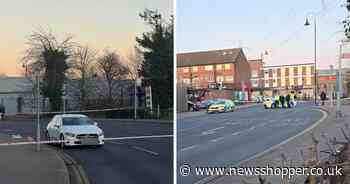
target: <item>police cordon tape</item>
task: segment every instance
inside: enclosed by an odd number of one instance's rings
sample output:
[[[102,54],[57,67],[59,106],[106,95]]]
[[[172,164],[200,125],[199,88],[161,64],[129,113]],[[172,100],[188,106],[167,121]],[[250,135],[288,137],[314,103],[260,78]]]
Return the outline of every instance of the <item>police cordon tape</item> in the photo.
[[[76,113],[93,112],[103,112],[117,110],[122,110],[133,109],[130,107],[123,107],[121,108],[115,108],[103,109],[87,110],[68,111],[62,112],[64,111],[60,111],[44,112],[46,111],[39,112],[40,115],[51,114],[65,114]],[[17,113],[17,115],[37,115],[37,112],[33,112],[31,113]]]
[[[23,145],[40,144],[47,144],[60,143],[64,142],[68,143],[70,141],[68,140],[55,140],[51,141],[52,140],[48,141],[35,141],[17,142],[12,142],[0,143],[0,146],[6,146],[19,145]],[[137,139],[157,138],[164,138],[173,137],[173,135],[153,135],[149,136],[137,136],[123,137],[105,138],[102,140],[107,141],[120,140]]]

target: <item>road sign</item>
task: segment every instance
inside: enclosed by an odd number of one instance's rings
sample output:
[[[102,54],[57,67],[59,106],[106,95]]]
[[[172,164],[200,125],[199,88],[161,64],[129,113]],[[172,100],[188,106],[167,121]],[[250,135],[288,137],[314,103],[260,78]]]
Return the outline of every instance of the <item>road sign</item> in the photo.
[[[152,91],[151,86],[146,86],[145,89],[146,102],[146,106],[148,109],[149,107],[152,112]]]

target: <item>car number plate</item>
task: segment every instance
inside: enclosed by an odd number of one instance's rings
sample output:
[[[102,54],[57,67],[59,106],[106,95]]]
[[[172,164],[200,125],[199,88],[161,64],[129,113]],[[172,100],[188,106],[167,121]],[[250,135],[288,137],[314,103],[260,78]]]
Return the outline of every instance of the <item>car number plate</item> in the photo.
[[[98,145],[99,143],[98,139],[82,139],[81,142],[83,145]]]

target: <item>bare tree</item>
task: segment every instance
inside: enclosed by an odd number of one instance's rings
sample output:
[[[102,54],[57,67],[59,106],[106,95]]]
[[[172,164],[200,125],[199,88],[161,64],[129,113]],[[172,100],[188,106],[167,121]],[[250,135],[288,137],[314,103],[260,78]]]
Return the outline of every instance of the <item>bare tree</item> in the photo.
[[[103,55],[98,59],[97,66],[100,73],[100,74],[106,82],[107,84],[107,96],[108,102],[113,104],[115,99],[113,97],[113,90],[116,86],[118,80],[126,79],[126,78],[129,73],[129,68],[124,64],[122,62],[119,56],[116,52],[105,50]]]
[[[73,73],[74,77],[72,78],[76,78],[77,84],[77,85],[72,84],[77,87],[78,92],[78,96],[80,109],[85,109],[88,98],[88,91],[91,90],[91,84],[92,78],[94,78],[96,74],[94,70],[94,65],[96,61],[97,57],[96,59],[97,52],[93,49],[86,45],[86,46],[78,46],[74,52],[74,58]]]
[[[27,76],[34,75],[42,75],[43,81],[41,91],[43,95],[49,98],[50,104],[50,110],[55,111],[60,110],[62,101],[62,86],[65,79],[65,74],[67,70],[70,66],[69,60],[73,53],[76,44],[72,40],[72,36],[67,36],[60,41],[57,38],[51,31],[47,31],[43,29],[39,29],[33,32],[28,38],[26,43],[28,47],[22,59],[23,64],[25,67]]]

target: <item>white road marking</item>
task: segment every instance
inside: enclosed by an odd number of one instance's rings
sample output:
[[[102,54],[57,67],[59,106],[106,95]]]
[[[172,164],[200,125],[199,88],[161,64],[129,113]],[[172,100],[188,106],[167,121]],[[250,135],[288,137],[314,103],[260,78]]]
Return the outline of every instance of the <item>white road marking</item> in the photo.
[[[237,125],[241,123],[236,122],[228,122],[224,124],[229,125]]]
[[[224,139],[224,137],[220,137],[215,139],[210,140],[210,142],[217,142],[223,139]]]
[[[173,135],[154,135],[152,136],[142,136],[124,137],[106,138],[104,138],[104,141],[118,140],[122,140],[139,139],[156,138],[164,138],[173,137]],[[56,141],[36,141],[18,142],[11,142],[0,143],[0,146],[20,145],[40,144],[56,143],[60,143],[63,141],[59,141],[60,140]],[[1,139],[0,141],[1,142]]]
[[[243,132],[239,131],[237,132],[235,132],[231,134],[231,135],[235,136],[241,134]]]
[[[216,133],[217,130],[225,128],[223,127],[224,126],[213,129],[208,130],[201,133],[201,135],[208,135]]]
[[[173,137],[173,135],[153,135],[149,136],[139,136],[123,137],[108,138],[104,138],[105,141],[116,140],[121,140],[136,139],[140,139],[155,138],[164,138]]]
[[[157,156],[160,154],[155,152],[154,152],[150,150],[140,147],[136,146],[133,146],[131,147],[137,150],[145,152],[153,155]]]
[[[193,146],[186,147],[181,149],[180,151],[184,151],[192,149],[198,146],[199,145],[191,145]]]
[[[231,167],[236,167],[241,165],[244,163],[262,156],[267,153],[278,148],[279,148],[294,139],[310,131],[323,122],[328,116],[327,112],[321,109],[311,109],[314,110],[321,111],[323,115],[319,120],[314,123],[309,127],[305,129],[301,132],[296,135],[289,138],[285,140],[280,143],[273,146],[263,151],[237,163],[238,164],[231,165]],[[206,183],[209,181],[211,181],[219,176],[215,175],[212,175],[214,176],[209,176],[202,179],[194,183],[195,184],[201,184]]]
[[[248,129],[245,131],[249,132],[255,129],[255,126],[253,126]]]

